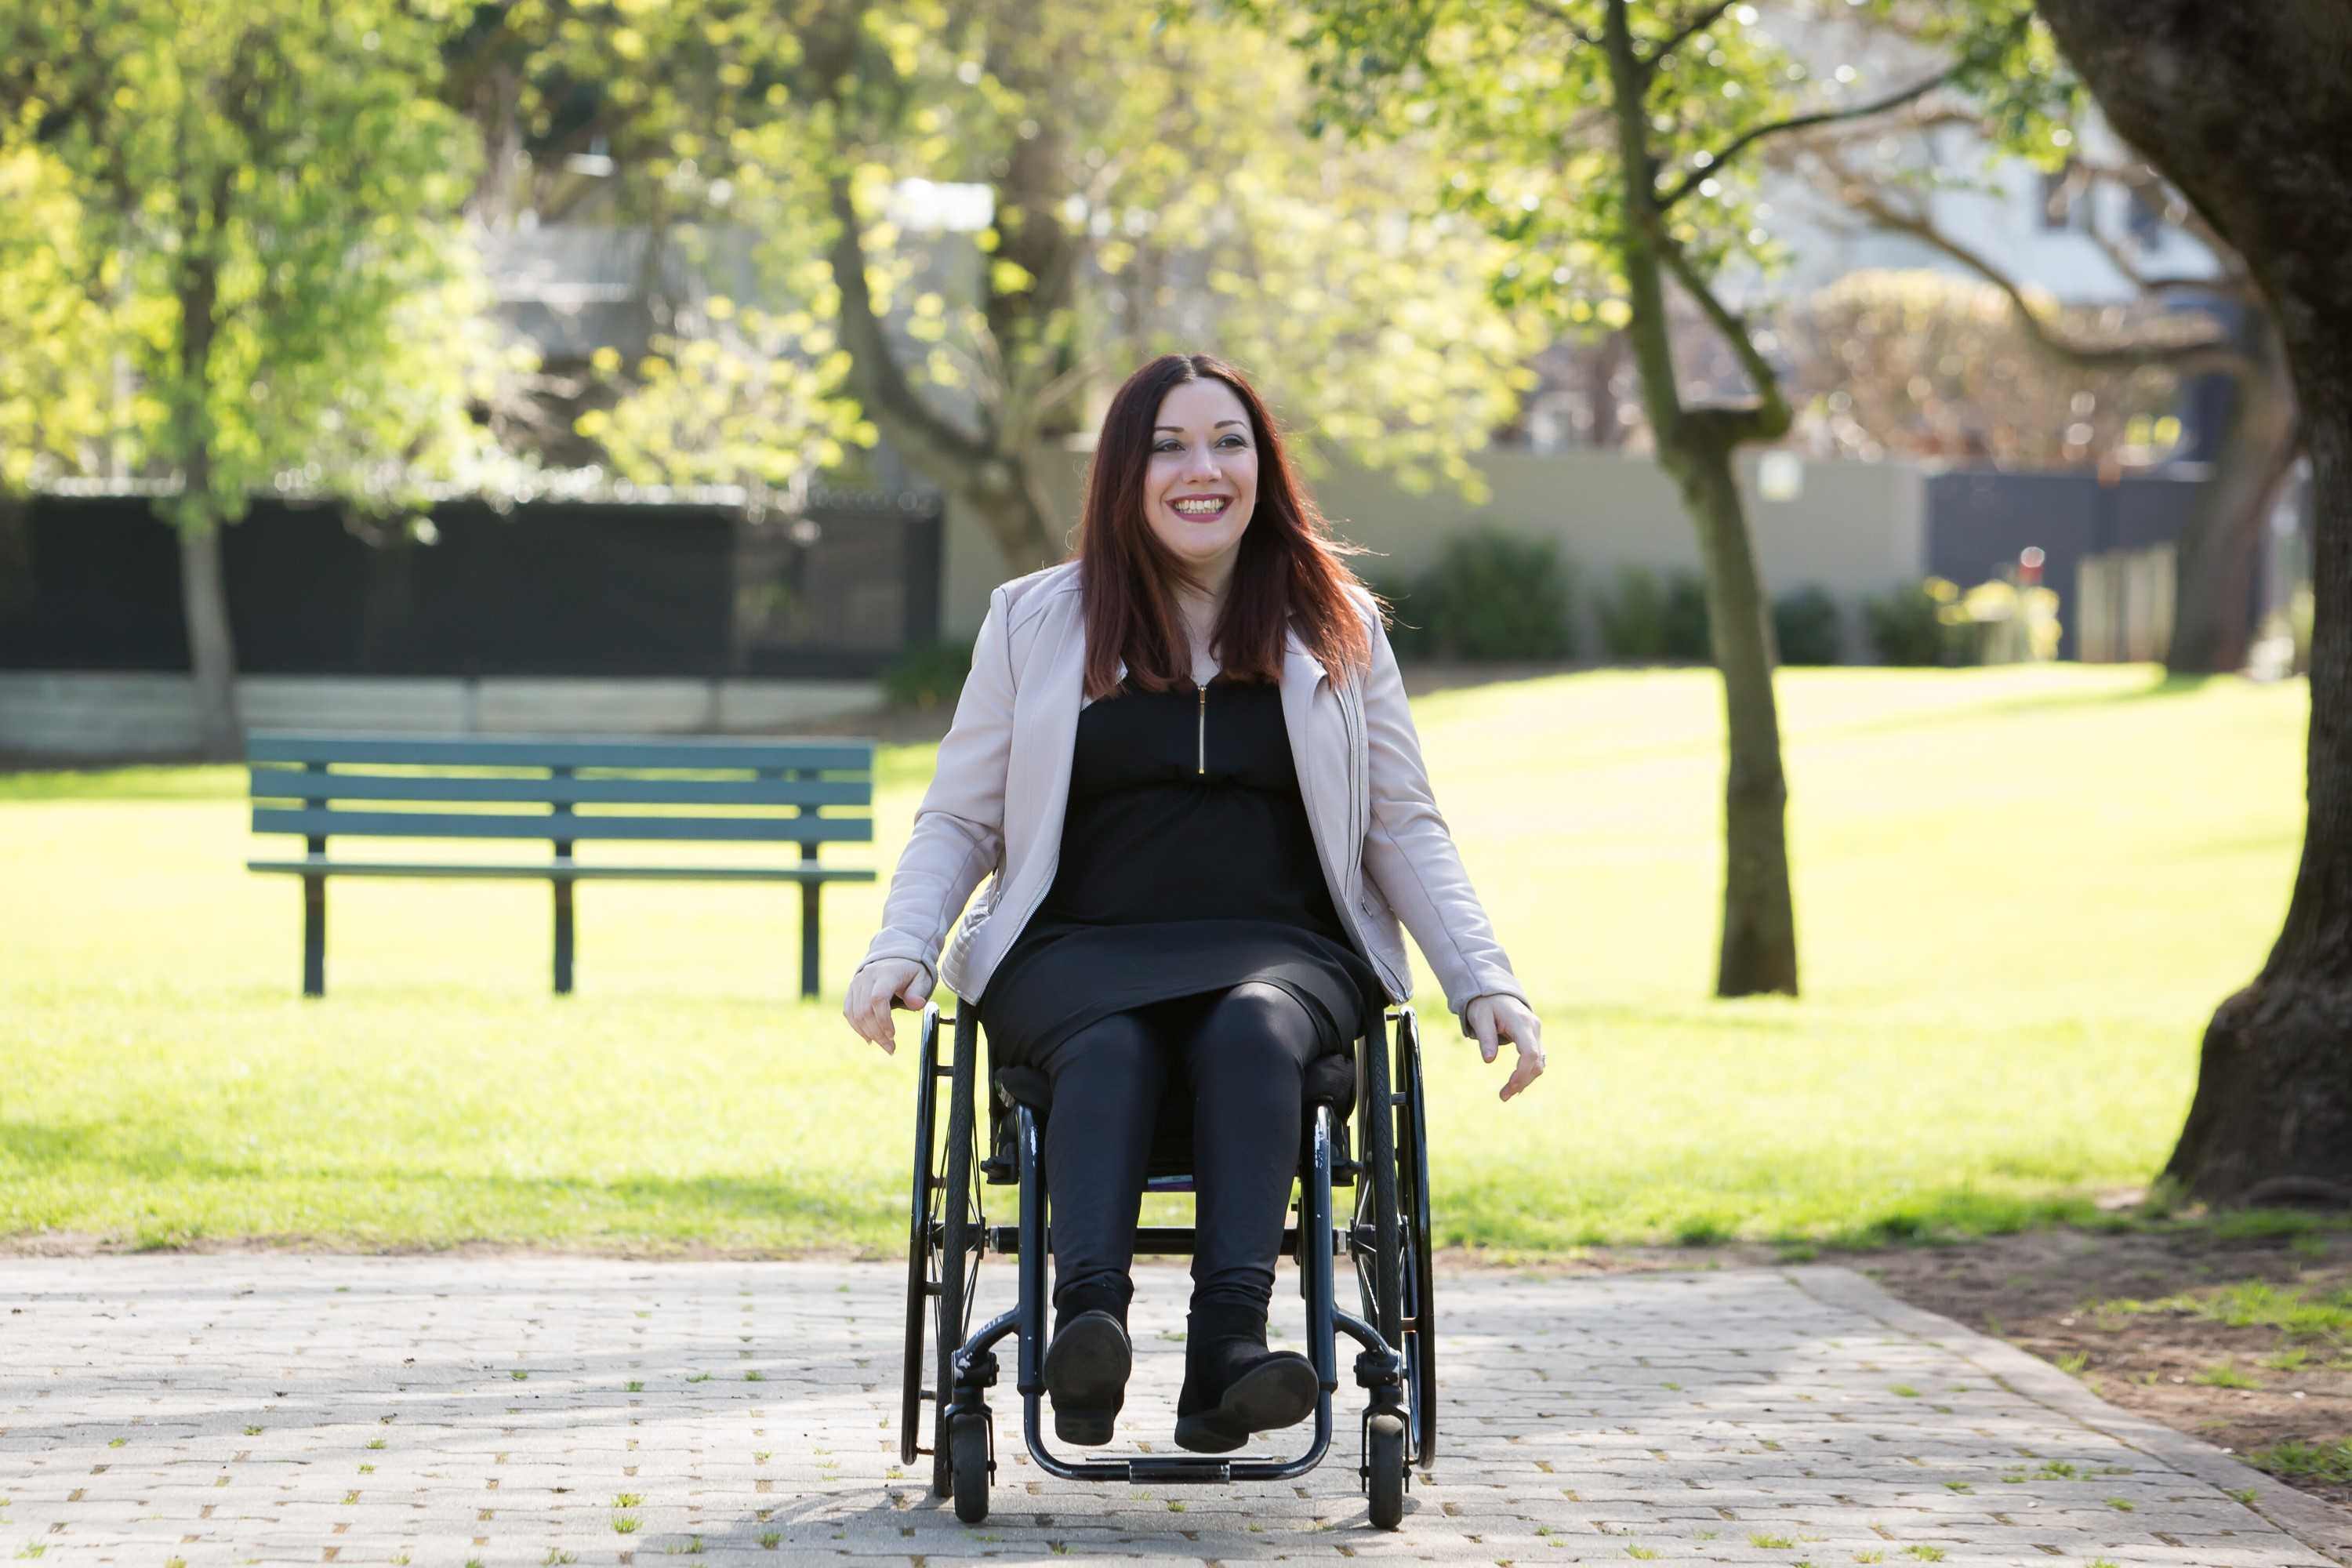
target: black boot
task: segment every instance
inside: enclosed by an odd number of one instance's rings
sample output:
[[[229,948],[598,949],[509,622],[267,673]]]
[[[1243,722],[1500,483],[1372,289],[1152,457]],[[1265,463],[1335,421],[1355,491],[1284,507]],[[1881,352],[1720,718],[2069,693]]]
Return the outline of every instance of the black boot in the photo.
[[[1125,1324],[1133,1283],[1123,1279],[1087,1282],[1055,1293],[1055,1324],[1044,1362],[1044,1377],[1053,1407],[1055,1436],[1065,1442],[1084,1447],[1109,1443],[1131,1367],[1131,1348]]]
[[[1226,1304],[1195,1306],[1189,1314],[1185,1376],[1179,1401],[1174,1437],[1180,1447],[1195,1452],[1223,1453],[1243,1447],[1252,1433],[1285,1428],[1308,1417],[1315,1410],[1320,1384],[1310,1362],[1297,1352],[1267,1351],[1265,1311]]]

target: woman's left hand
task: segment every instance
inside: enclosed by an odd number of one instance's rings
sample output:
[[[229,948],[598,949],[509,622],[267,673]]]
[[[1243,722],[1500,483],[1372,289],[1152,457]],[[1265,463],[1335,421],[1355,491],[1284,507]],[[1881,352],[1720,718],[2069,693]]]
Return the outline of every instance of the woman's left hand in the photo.
[[[1492,1064],[1497,1058],[1500,1040],[1515,1042],[1518,1053],[1517,1064],[1498,1097],[1506,1102],[1526,1089],[1545,1068],[1540,1024],[1533,1013],[1514,996],[1497,994],[1477,997],[1469,1004],[1463,1019],[1478,1040],[1484,1061]]]

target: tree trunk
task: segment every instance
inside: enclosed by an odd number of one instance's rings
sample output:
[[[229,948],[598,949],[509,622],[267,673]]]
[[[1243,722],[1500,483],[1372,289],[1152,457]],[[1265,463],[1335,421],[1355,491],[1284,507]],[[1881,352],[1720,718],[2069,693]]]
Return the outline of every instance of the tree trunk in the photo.
[[[1664,465],[1676,480],[1701,537],[1712,650],[1723,684],[1728,742],[1724,898],[1716,994],[1726,996],[1800,991],[1793,908],[1785,830],[1787,791],[1779,742],[1773,671],[1777,662],[1772,626],[1727,447],[1693,442],[1697,450],[1664,453]]]
[[[2317,605],[2313,638],[2306,839],[2284,927],[2257,979],[2221,1005],[2204,1036],[2197,1090],[2186,1125],[2163,1175],[2186,1194],[2219,1203],[2352,1202],[2352,367],[2339,334],[2335,344],[2303,357],[2335,360],[2331,374],[2297,375],[2307,420],[2315,492],[2315,589]],[[2352,310],[2346,310],[2332,331],[2352,335]]]
[[[2173,674],[2234,673],[2245,666],[2252,631],[2250,601],[2254,570],[2274,499],[2299,447],[2293,396],[2267,317],[2256,310],[2247,327],[2253,368],[2230,384],[2230,414],[2197,514],[2179,542],[2175,616],[2165,663]]]
[[[2211,6],[2196,0],[2039,0],[2039,8],[2116,130],[2152,159],[2245,258],[2273,312],[2289,369],[2312,469],[2315,615],[2311,659],[2306,838],[2284,926],[2258,977],[2219,1008],[2205,1035],[2195,1100],[2164,1176],[2188,1196],[2220,1204],[2312,1200],[2352,1204],[2352,205],[2343,202],[2338,163],[2313,150],[2352,145],[2352,98],[2341,72],[2352,51],[2352,11],[2336,0],[2269,0],[2260,6]]]
[[[211,761],[235,761],[242,752],[243,731],[236,692],[236,666],[228,612],[220,524],[175,526],[180,550],[183,609],[187,627],[203,754]]]
[[[1018,574],[1057,562],[1063,555],[1047,527],[1025,450],[1001,450],[990,437],[1003,423],[992,417],[990,433],[977,435],[960,427],[929,405],[901,371],[884,325],[874,312],[854,201],[845,177],[835,176],[828,190],[836,229],[827,257],[841,297],[838,333],[851,358],[847,383],[864,411],[907,462],[975,512],[995,540],[1008,566]]]
[[[1656,203],[1643,79],[1635,63],[1627,0],[1612,0],[1603,16],[1625,210],[1618,242],[1632,315],[1626,334],[1661,466],[1675,480],[1700,534],[1713,656],[1723,679],[1728,732],[1724,901],[1716,994],[1725,997],[1800,990],[1785,828],[1786,784],[1781,763],[1772,679],[1775,654],[1769,611],[1730,459],[1745,432],[1786,430],[1786,409],[1750,342],[1731,341],[1756,380],[1759,399],[1779,410],[1780,418],[1764,422],[1752,408],[1685,408],[1675,375],[1664,280],[1663,230]],[[1728,335],[1746,330],[1717,309],[1710,311]]]

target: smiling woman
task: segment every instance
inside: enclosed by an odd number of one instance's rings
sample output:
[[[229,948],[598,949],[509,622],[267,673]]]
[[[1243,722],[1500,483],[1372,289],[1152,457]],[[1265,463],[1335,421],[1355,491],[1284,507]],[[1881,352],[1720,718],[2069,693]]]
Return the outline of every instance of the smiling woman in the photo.
[[[1191,1326],[1175,1438],[1179,1447],[1219,1454],[1313,1412],[1319,1379],[1304,1357],[1267,1350],[1265,1328],[1312,1068],[1349,1050],[1412,986],[1396,921],[1404,917],[1491,1061],[1498,1034],[1519,1044],[1507,1100],[1542,1070],[1539,1029],[1435,810],[1378,604],[1342,563],[1355,549],[1335,539],[1293,477],[1272,415],[1240,372],[1207,355],[1167,355],[1139,369],[1113,397],[1091,465],[1076,560],[999,587],[877,936],[843,1009],[863,1036],[887,1045],[891,1001],[919,1007],[944,931],[991,864],[996,878],[948,950],[940,973],[977,1009],[993,1065],[1026,1068],[1040,1103],[1057,1317],[1044,1371],[1063,1441],[1109,1442],[1130,1360],[1125,1329],[1140,1194],[1164,1097],[1189,1106],[1198,1205]]]

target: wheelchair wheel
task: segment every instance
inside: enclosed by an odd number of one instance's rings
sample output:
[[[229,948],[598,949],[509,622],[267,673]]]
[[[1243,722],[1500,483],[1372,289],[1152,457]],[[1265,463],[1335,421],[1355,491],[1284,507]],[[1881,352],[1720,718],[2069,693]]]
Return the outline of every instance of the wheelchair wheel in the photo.
[[[952,1397],[952,1356],[967,1338],[984,1225],[974,1167],[972,1047],[969,1031],[960,1029],[953,1061],[940,1063],[938,1007],[924,1011],[918,1059],[917,1135],[913,1164],[900,1440],[901,1463],[911,1464],[922,1451],[931,1453],[933,1495],[950,1495],[952,1455],[942,1416]],[[923,1403],[931,1403],[932,1442],[927,1450],[920,1443]],[[941,1137],[938,1115],[942,1079],[947,1079],[947,1125]]]
[[[1403,1423],[1392,1415],[1372,1415],[1366,1424],[1365,1458],[1370,1521],[1377,1529],[1395,1531],[1402,1523],[1406,1477],[1405,1432]]]
[[[1349,1246],[1357,1268],[1362,1314],[1390,1346],[1402,1349],[1404,1310],[1402,1296],[1402,1226],[1398,1200],[1399,1176],[1396,1108],[1392,1092],[1387,1025],[1384,1019],[1376,1038],[1368,1038],[1361,1053],[1358,1120],[1361,1149],[1360,1165],[1370,1179],[1357,1180],[1354,1220],[1349,1231]]]
[[[983,1523],[989,1512],[990,1452],[990,1421],[985,1414],[967,1413],[953,1420],[949,1447],[951,1453],[953,1504],[957,1518],[965,1524]]]
[[[1405,1267],[1403,1272],[1403,1346],[1410,1418],[1408,1435],[1411,1461],[1426,1469],[1433,1462],[1436,1436],[1435,1316],[1433,1307],[1433,1255],[1429,1173],[1429,1138],[1417,1022],[1409,1012],[1402,1018],[1397,1044],[1399,1110],[1398,1153]]]

